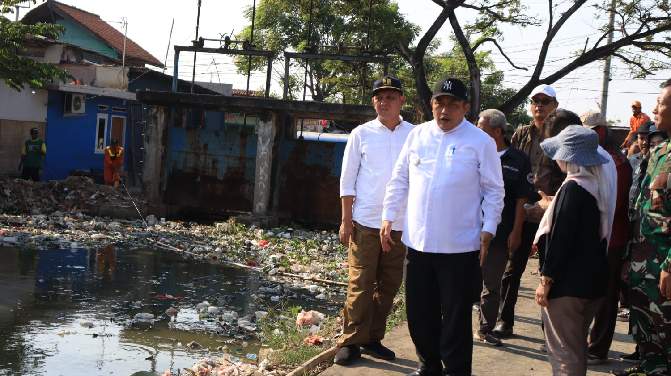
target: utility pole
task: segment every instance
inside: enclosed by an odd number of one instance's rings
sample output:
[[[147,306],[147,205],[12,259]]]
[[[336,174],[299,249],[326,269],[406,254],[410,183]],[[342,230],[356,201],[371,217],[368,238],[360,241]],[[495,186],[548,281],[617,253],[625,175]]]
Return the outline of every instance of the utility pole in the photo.
[[[609,84],[610,80],[611,62],[611,56],[607,56],[605,62],[604,67],[602,87],[601,106],[601,114],[605,119],[607,115],[607,107]],[[607,44],[611,44],[613,40],[615,13],[616,0],[612,0],[611,4],[611,8],[609,12],[609,24],[608,22],[609,33],[607,39]]]
[[[254,0],[253,3],[252,16],[252,20],[249,43],[250,48],[255,45],[254,44],[254,36],[255,22],[256,4],[256,0]],[[246,94],[249,95],[250,80],[251,76],[251,70],[252,58],[251,54],[248,58],[247,80],[246,85]]]
[[[200,20],[201,8],[202,1],[198,0],[197,22],[196,27],[196,33],[194,41],[194,45],[198,43],[199,33],[199,24]],[[192,74],[192,78],[190,92],[193,93],[194,91],[195,80],[196,68],[196,63],[197,53],[195,50],[194,52],[193,67]]]

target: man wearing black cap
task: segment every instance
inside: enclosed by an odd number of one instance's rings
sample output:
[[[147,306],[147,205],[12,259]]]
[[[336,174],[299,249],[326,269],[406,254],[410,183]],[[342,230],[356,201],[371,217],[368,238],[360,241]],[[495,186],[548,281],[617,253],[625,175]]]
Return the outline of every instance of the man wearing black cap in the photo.
[[[415,376],[447,375],[452,376],[471,375],[473,338],[472,334],[471,307],[478,283],[474,277],[487,256],[488,248],[500,221],[504,198],[504,188],[500,161],[495,142],[485,133],[463,118],[470,108],[466,86],[459,79],[447,78],[436,85],[431,102],[434,119],[415,128],[410,134],[399,156],[386,190],[380,235],[383,249],[388,250],[398,242],[391,234],[397,224],[403,209],[408,208],[401,241],[408,247],[406,278],[406,300],[409,330],[420,361],[420,368],[411,374]]]
[[[39,132],[37,128],[32,128],[30,131],[30,139],[25,141],[21,150],[21,156],[20,169],[22,172],[22,179],[37,181],[40,181],[40,172],[46,151],[46,145],[43,140],[39,136]]]
[[[340,183],[340,191],[342,207],[342,220],[339,233],[341,244],[348,245],[349,283],[344,310],[344,331],[338,342],[339,349],[334,360],[337,364],[346,365],[359,358],[361,351],[375,357],[390,360],[395,358],[395,353],[381,344],[385,331],[387,318],[393,303],[393,299],[401,285],[406,248],[400,241],[403,222],[394,225],[392,235],[397,244],[383,251],[379,239],[379,231],[385,187],[391,175],[394,164],[413,125],[403,120],[399,113],[405,100],[400,80],[388,75],[374,82],[372,102],[377,114],[377,118],[355,128],[349,136],[343,159]]]

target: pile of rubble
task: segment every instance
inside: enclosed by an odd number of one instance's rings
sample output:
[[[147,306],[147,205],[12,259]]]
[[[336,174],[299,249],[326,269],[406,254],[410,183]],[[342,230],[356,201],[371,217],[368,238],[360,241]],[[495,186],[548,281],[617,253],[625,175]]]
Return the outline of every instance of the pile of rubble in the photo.
[[[138,216],[124,189],[95,184],[91,178],[79,176],[71,176],[61,181],[35,182],[19,179],[13,179],[0,177],[0,212],[16,214],[50,214],[56,212],[70,212],[75,213],[79,212],[92,215],[99,215],[104,214],[106,210],[118,213],[120,217],[127,217]],[[134,199],[136,203],[141,209],[146,207],[146,203],[140,199]]]

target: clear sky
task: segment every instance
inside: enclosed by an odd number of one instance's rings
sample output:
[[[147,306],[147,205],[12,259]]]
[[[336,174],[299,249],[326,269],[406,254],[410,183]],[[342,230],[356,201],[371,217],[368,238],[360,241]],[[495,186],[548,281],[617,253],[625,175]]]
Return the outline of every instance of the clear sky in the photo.
[[[128,19],[128,36],[163,62],[165,58],[173,18],[174,28],[167,61],[168,71],[172,73],[173,45],[189,45],[195,34],[197,0],[117,0],[113,2],[94,0],[60,0],[65,3],[99,15],[114,26],[120,29],[122,16]],[[643,103],[643,111],[650,115],[662,80],[671,77],[671,70],[667,70],[644,80],[634,80],[626,67],[614,61],[608,106],[608,118],[628,124],[631,100],[638,99]],[[505,85],[513,88],[520,87],[533,69],[541,42],[545,35],[546,24],[539,28],[506,28],[501,43],[517,65],[527,66],[529,71],[515,70],[497,53],[493,54],[497,67],[505,72]],[[600,101],[603,63],[597,62],[573,72],[553,85],[557,89],[560,106],[580,113],[590,109],[597,109]],[[556,37],[549,54],[543,76],[551,73],[569,61],[571,53],[582,48],[586,39],[596,34],[596,28],[608,20],[605,14],[594,14],[591,7],[584,6]],[[200,35],[209,38],[217,38],[221,34],[231,34],[239,31],[247,24],[242,11],[252,4],[252,0],[202,0]],[[197,80],[227,83],[233,83],[235,88],[245,89],[246,77],[237,74],[230,58],[203,54],[199,56],[196,66]],[[439,7],[429,0],[397,0],[402,13],[412,22],[425,29],[429,27],[439,12]],[[525,0],[530,15],[534,15],[547,22],[547,2],[540,0]],[[180,64],[180,78],[190,79],[193,59],[185,53]],[[254,72],[252,76],[251,89],[261,89],[265,81],[265,72]],[[437,35],[441,40],[447,41],[452,30],[447,22]],[[283,67],[274,66],[273,81],[281,79]],[[473,17],[473,13],[461,10],[458,16],[465,21]],[[279,92],[280,88],[275,84],[272,91]],[[671,66],[670,61],[662,60],[666,64]]]

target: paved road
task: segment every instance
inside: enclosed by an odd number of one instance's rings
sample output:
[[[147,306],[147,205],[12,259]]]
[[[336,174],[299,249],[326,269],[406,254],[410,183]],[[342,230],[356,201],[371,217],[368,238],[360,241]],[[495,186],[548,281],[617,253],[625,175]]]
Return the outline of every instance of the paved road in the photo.
[[[546,376],[551,374],[551,369],[545,354],[538,350],[543,341],[539,318],[539,308],[532,299],[539,278],[530,271],[536,270],[537,260],[532,259],[523,278],[516,314],[515,337],[505,341],[505,346],[497,348],[478,343],[474,345],[473,374],[477,376],[494,375],[534,376],[541,375]],[[404,375],[414,370],[417,365],[417,358],[408,332],[407,325],[403,324],[389,333],[383,342],[397,353],[397,359],[393,362],[382,361],[363,356],[361,361],[348,367],[334,365],[320,374],[326,376],[355,376]],[[610,369],[624,368],[630,366],[617,360],[620,354],[633,352],[634,346],[630,337],[626,334],[628,325],[624,322],[618,322],[609,362],[599,366],[591,366],[587,375],[608,375]],[[474,328],[477,323],[477,313],[473,314]]]

